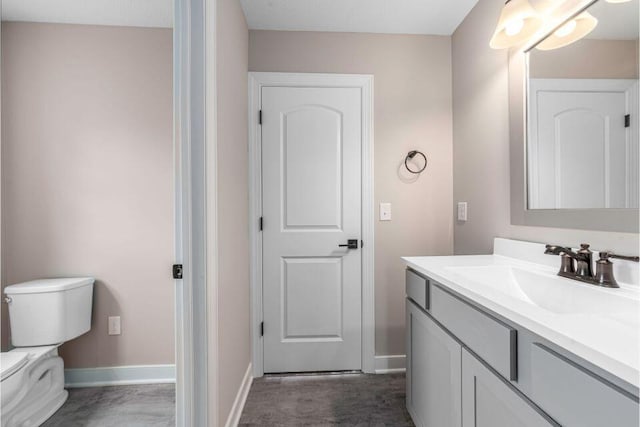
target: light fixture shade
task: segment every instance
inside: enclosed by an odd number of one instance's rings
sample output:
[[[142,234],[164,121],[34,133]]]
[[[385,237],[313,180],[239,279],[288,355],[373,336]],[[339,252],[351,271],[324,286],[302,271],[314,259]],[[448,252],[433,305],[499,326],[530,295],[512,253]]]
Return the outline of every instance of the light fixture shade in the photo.
[[[526,41],[542,27],[543,21],[536,10],[529,4],[528,0],[510,0],[504,5],[495,31],[490,43],[490,47],[494,49],[502,49],[518,45]]]
[[[574,19],[569,21],[559,28],[536,46],[536,49],[543,50],[551,50],[566,46],[579,40],[591,32],[597,25],[598,21],[594,16],[587,12],[583,12]]]

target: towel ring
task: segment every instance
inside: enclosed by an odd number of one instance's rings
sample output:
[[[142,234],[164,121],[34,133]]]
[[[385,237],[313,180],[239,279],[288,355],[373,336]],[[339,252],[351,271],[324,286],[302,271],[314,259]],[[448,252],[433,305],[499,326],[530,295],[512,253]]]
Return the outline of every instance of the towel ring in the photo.
[[[416,174],[420,174],[426,169],[428,162],[426,157],[425,154],[419,151],[415,150],[409,152],[405,158],[404,163],[407,170],[411,173]],[[418,170],[413,170],[409,167],[408,162],[409,160],[414,158],[417,155],[421,155],[424,160],[424,165]]]

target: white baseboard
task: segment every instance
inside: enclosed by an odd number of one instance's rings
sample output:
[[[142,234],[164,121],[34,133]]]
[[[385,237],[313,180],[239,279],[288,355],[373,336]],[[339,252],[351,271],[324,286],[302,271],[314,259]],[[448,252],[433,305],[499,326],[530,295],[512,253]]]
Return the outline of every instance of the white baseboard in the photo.
[[[375,373],[378,374],[394,373],[405,372],[406,364],[406,355],[386,355],[384,356],[375,356]]]
[[[65,369],[65,387],[72,388],[123,385],[148,384],[175,383],[176,379],[175,365],[142,365],[138,366],[124,366],[93,368],[71,369]]]
[[[252,364],[249,363],[243,379],[226,422],[225,427],[234,427],[238,426],[253,380],[252,369]]]

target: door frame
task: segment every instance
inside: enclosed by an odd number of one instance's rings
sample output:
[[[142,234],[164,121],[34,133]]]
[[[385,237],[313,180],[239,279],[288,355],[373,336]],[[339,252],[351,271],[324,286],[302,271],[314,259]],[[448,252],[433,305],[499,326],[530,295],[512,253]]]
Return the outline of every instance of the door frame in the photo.
[[[249,72],[249,109],[248,113],[249,131],[249,186],[250,222],[249,226],[250,250],[251,333],[253,376],[260,377],[264,375],[264,363],[263,342],[260,325],[263,320],[262,243],[262,234],[259,229],[259,220],[262,215],[262,181],[261,158],[262,139],[259,112],[262,101],[261,97],[262,87],[360,88],[361,92],[362,108],[362,237],[364,243],[362,250],[362,289],[361,360],[362,372],[375,373],[375,310],[374,287],[374,207],[373,154],[373,75],[257,72]]]
[[[217,389],[208,383],[217,374],[215,365],[209,366],[209,361],[216,358],[216,317],[209,315],[211,300],[215,302],[217,283],[210,278],[216,270],[207,265],[215,242],[207,232],[215,230],[216,208],[210,193],[215,191],[215,182],[206,176],[215,177],[215,163],[210,156],[215,156],[215,121],[210,118],[214,114],[215,68],[215,0],[174,0],[173,53],[174,172],[174,245],[175,263],[183,265],[183,278],[175,281],[176,427],[208,425],[208,417],[217,416]]]

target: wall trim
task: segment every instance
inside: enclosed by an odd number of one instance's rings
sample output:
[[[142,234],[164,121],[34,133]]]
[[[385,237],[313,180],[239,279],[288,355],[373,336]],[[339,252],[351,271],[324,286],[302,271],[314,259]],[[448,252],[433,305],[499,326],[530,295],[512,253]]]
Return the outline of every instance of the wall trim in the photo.
[[[70,388],[95,387],[103,386],[124,385],[176,383],[176,365],[147,365],[125,366],[91,368],[65,369],[65,387]]]
[[[246,402],[253,380],[252,369],[252,364],[249,363],[243,379],[226,422],[225,427],[234,427],[238,426]]]
[[[362,99],[362,238],[365,243],[362,249],[361,368],[364,373],[375,373],[375,300],[374,296],[375,282],[375,245],[374,232],[375,218],[374,195],[374,170],[373,99],[374,75],[345,74],[249,72],[249,109],[248,113],[249,139],[250,256],[251,324],[252,359],[254,378],[264,375],[263,341],[259,326],[263,319],[262,270],[262,235],[258,229],[259,219],[262,215],[261,150],[261,129],[258,120],[258,112],[262,103],[261,98],[262,87],[274,86],[283,87],[356,87],[361,89]]]
[[[382,356],[375,356],[375,373],[379,374],[398,373],[406,371],[406,355],[384,355]]]

